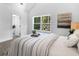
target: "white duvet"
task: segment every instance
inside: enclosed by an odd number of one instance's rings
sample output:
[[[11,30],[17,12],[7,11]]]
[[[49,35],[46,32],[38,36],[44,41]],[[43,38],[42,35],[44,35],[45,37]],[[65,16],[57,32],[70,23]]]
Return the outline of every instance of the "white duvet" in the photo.
[[[78,56],[79,55],[78,50],[77,48],[71,47],[72,48],[69,47],[65,44],[67,39],[67,37],[61,36],[60,36],[51,47],[49,51],[51,52],[49,52],[50,54],[48,55],[53,56]]]
[[[78,55],[78,53],[76,49],[77,48],[68,48],[64,43],[67,38],[67,37],[58,36],[54,34],[42,34],[38,37],[30,37],[29,35],[18,39],[15,39],[12,43],[12,44],[8,53],[9,56],[53,56],[57,55],[57,56],[61,55],[65,55],[63,56],[68,55]]]

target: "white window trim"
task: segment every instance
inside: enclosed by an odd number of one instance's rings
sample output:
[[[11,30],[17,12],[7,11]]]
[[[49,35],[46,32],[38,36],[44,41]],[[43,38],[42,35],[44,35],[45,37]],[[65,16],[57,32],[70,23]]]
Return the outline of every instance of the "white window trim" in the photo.
[[[43,23],[41,22],[43,21],[40,22],[42,23],[37,23],[35,24],[40,24],[40,30],[36,30],[39,32],[43,32],[50,33],[51,31],[51,17],[50,19],[50,23],[45,23],[46,24],[50,24],[50,31],[48,31],[42,30],[42,24],[45,24]],[[49,15],[40,15],[42,16],[33,16],[32,19],[32,30],[34,30],[34,17],[41,17],[41,19],[42,21],[42,17],[43,16],[51,16]]]

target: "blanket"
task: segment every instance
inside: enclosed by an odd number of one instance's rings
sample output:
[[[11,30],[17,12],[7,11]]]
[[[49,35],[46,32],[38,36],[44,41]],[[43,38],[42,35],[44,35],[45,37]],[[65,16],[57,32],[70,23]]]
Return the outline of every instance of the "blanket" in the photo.
[[[53,43],[57,40],[59,36],[52,33],[50,34],[42,34],[38,37],[32,37],[29,35],[27,35],[27,36],[16,39],[12,42],[10,49],[8,52],[8,55],[11,56],[48,56],[49,54],[50,47],[51,47]]]

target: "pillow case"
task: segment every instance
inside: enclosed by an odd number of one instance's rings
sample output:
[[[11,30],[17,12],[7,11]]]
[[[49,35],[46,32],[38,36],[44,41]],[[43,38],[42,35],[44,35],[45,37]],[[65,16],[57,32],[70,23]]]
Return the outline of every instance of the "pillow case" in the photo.
[[[73,34],[75,34],[79,39],[79,30],[75,30]]]
[[[79,40],[79,39],[75,34],[71,34],[66,41],[66,45],[69,47],[77,46],[77,44]]]

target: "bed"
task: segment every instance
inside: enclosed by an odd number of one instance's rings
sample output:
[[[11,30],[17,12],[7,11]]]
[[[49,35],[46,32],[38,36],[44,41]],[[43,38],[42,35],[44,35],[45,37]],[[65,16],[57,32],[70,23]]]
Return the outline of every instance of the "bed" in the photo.
[[[77,48],[73,47],[67,47],[65,43],[67,39],[67,37],[61,36],[60,36],[58,40],[57,38],[57,40],[51,47],[49,51],[50,51],[50,54],[48,55],[53,56],[78,56],[79,54]]]
[[[67,47],[65,44],[66,39],[67,41],[67,37],[63,36],[60,36],[53,33],[49,34],[45,34],[41,33],[42,34],[38,37],[32,37],[29,35],[23,37],[13,40],[13,41],[10,48],[8,52],[8,56],[78,56],[79,54],[77,48]]]

